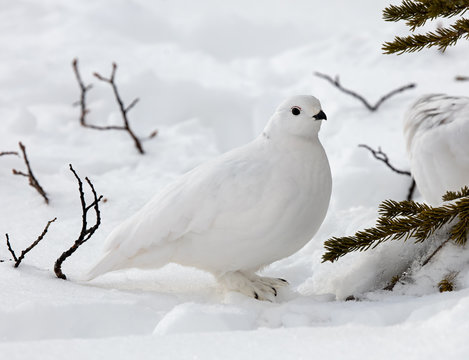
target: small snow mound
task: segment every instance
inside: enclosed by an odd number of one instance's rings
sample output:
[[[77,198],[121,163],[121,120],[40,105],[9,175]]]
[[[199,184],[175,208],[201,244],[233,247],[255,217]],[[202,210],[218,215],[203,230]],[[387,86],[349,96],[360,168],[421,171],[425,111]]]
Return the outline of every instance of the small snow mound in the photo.
[[[254,329],[257,316],[255,313],[242,309],[230,306],[222,305],[206,305],[190,303],[186,303],[176,307],[171,311],[159,322],[152,334],[159,335],[163,335],[179,333],[208,332],[230,331],[237,330],[250,330]]]

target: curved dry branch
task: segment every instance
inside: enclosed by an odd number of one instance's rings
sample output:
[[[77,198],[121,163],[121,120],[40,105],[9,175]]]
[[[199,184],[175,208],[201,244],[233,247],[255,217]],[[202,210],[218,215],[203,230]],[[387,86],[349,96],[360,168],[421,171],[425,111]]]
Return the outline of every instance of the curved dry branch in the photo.
[[[373,156],[378,160],[382,161],[384,164],[394,172],[403,175],[409,176],[413,179],[412,180],[410,187],[409,187],[406,199],[408,200],[412,200],[416,185],[415,180],[414,180],[410,171],[400,170],[394,167],[389,161],[387,154],[382,151],[380,147],[378,147],[378,150],[375,150],[369,146],[365,144],[359,144],[358,146],[366,149],[370,151]]]
[[[18,152],[14,151],[3,151],[5,152],[0,152],[0,156],[13,155],[14,155],[18,156],[19,155]]]
[[[94,187],[90,180],[86,177],[85,179],[89,186],[93,195],[93,202],[90,204],[86,204],[82,181],[70,163],[70,170],[76,178],[78,184],[81,207],[82,207],[82,227],[79,235],[77,239],[69,249],[62,253],[60,257],[56,261],[54,267],[54,271],[57,277],[66,280],[66,276],[62,271],[62,263],[75,252],[80,246],[91,238],[100,225],[101,219],[99,207],[99,203],[103,197],[102,195],[98,197]],[[89,210],[93,208],[94,209],[96,218],[95,224],[89,227],[87,218]]]
[[[96,78],[111,85],[113,92],[121,114],[122,115],[123,125],[117,125],[105,126],[90,124],[86,122],[86,116],[89,112],[86,103],[86,95],[93,85],[85,85],[81,77],[78,66],[78,59],[74,59],[72,64],[75,75],[80,88],[80,100],[75,103],[80,106],[81,111],[80,114],[80,124],[84,127],[102,131],[113,130],[123,131],[127,132],[132,139],[136,148],[140,154],[144,154],[144,150],[141,141],[151,139],[157,135],[157,130],[153,131],[148,137],[141,139],[136,135],[130,126],[128,116],[128,112],[139,102],[139,98],[135,98],[129,105],[125,106],[123,101],[119,93],[115,80],[117,68],[117,63],[112,63],[112,71],[109,79],[97,73],[93,74]]]
[[[37,192],[41,195],[46,203],[47,204],[49,204],[49,200],[46,193],[34,175],[31,168],[28,157],[27,158],[26,150],[25,146],[20,142],[19,141],[19,146],[23,155],[23,158],[27,169],[27,173],[22,172],[15,169],[12,170],[13,174],[16,175],[27,177],[29,181],[29,185],[34,188],[35,188]]]
[[[57,218],[48,221],[48,222],[43,231],[33,243],[28,247],[22,251],[19,257],[17,257],[10,243],[9,235],[5,233],[6,239],[7,247],[13,258],[15,262],[14,267],[16,268],[19,266],[26,255],[28,253],[35,247],[39,244],[39,242],[43,239],[47,232],[51,223],[55,222]]]
[[[319,72],[315,72],[316,76],[326,80],[336,87],[341,91],[357,99],[364,104],[367,109],[373,112],[378,110],[382,103],[389,99],[391,97],[406,90],[411,89],[416,87],[415,83],[408,84],[398,88],[384,95],[373,105],[369,102],[361,95],[354,91],[344,88],[341,84],[339,80],[339,76],[336,76],[334,80],[331,76]]]

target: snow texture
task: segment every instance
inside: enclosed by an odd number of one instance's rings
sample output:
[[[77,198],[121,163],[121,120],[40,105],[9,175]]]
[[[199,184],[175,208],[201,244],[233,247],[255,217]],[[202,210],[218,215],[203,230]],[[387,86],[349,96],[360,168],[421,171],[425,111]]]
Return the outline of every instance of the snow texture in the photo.
[[[10,174],[12,168],[24,170],[20,157],[0,156],[0,232],[8,234],[17,253],[34,241],[49,219],[58,217],[41,243],[27,255],[20,268],[14,270],[6,246],[0,246],[0,333],[0,357],[8,359],[155,359],[251,359],[346,358],[355,359],[468,359],[469,351],[466,335],[469,325],[469,284],[468,249],[449,244],[423,269],[414,260],[433,250],[439,243],[388,242],[370,252],[350,254],[335,263],[320,263],[325,239],[347,235],[374,224],[380,200],[405,198],[411,179],[392,172],[357,144],[383,148],[396,168],[411,169],[402,132],[405,111],[422,95],[433,93],[467,96],[469,83],[453,81],[455,75],[467,75],[468,43],[463,41],[443,54],[435,50],[400,56],[383,56],[380,43],[403,31],[405,25],[382,22],[381,11],[390,1],[367,1],[358,6],[353,2],[300,0],[204,2],[131,0],[66,2],[21,0],[0,3],[0,151],[18,150],[18,140],[26,146],[33,171],[52,201],[48,206],[24,178]],[[108,274],[90,283],[79,281],[81,274],[97,261],[106,237],[117,225],[141,208],[151,196],[194,167],[257,137],[281,100],[296,94],[311,94],[318,98],[328,118],[319,135],[330,161],[333,183],[329,212],[314,239],[298,252],[264,269],[261,275],[289,279],[290,287],[281,289],[275,302],[260,302],[232,291],[224,296],[210,273],[172,263],[158,270],[127,270]],[[71,106],[80,95],[70,62],[77,56],[84,82],[95,84],[88,94],[89,123],[104,125],[118,124],[121,118],[109,86],[92,77],[94,70],[107,76],[114,60],[119,66],[115,79],[125,102],[142,99],[128,114],[136,133],[143,138],[158,128],[158,137],[142,142],[147,154],[139,155],[127,133],[105,132],[79,127],[79,108]],[[70,281],[57,280],[52,272],[54,260],[75,241],[81,226],[81,213],[76,182],[68,167],[69,162],[82,177],[88,176],[107,201],[101,204],[103,223],[93,238],[62,265]],[[359,92],[372,102],[390,90],[414,81],[418,88],[393,96],[373,114],[353,99],[312,74],[316,71],[341,76],[342,84]],[[439,294],[437,284],[445,275],[458,271],[455,292]],[[392,276],[405,270],[409,274],[391,292],[382,290]],[[362,301],[344,301],[351,294]]]

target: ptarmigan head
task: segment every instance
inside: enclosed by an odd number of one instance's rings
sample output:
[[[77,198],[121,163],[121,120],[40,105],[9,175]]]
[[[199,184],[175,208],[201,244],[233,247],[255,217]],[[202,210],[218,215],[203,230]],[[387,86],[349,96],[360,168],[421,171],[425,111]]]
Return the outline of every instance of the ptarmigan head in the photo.
[[[322,110],[319,100],[312,96],[308,95],[299,95],[287,99],[282,103],[278,107],[264,130],[264,134],[269,137],[271,136],[275,137],[285,135],[291,135],[306,138],[313,138],[317,136],[321,126],[322,120],[327,120],[326,114]]]

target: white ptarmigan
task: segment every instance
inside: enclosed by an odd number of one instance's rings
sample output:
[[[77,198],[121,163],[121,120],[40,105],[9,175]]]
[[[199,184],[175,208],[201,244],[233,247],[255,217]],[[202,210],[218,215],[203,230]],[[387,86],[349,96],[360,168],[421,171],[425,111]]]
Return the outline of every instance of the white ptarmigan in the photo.
[[[278,293],[276,288],[288,284],[285,280],[258,276],[256,272],[271,263],[295,253],[311,240],[323,221],[327,211],[331,194],[331,173],[326,153],[318,138],[322,120],[327,120],[319,101],[313,96],[302,95],[289,98],[278,107],[260,136],[249,143],[226,153],[190,171],[164,189],[147,203],[143,208],[112,231],[107,240],[105,253],[88,275],[89,280],[107,272],[127,268],[159,268],[171,262],[194,267],[210,272],[227,290],[236,291],[261,300],[270,299]]]
[[[454,191],[458,190],[465,185],[469,185],[469,98],[450,96],[442,94],[430,94],[422,97],[415,103],[411,107],[407,113],[404,122],[404,134],[411,165],[411,171],[420,192],[426,201],[432,205],[441,205],[443,195],[449,190]]]

